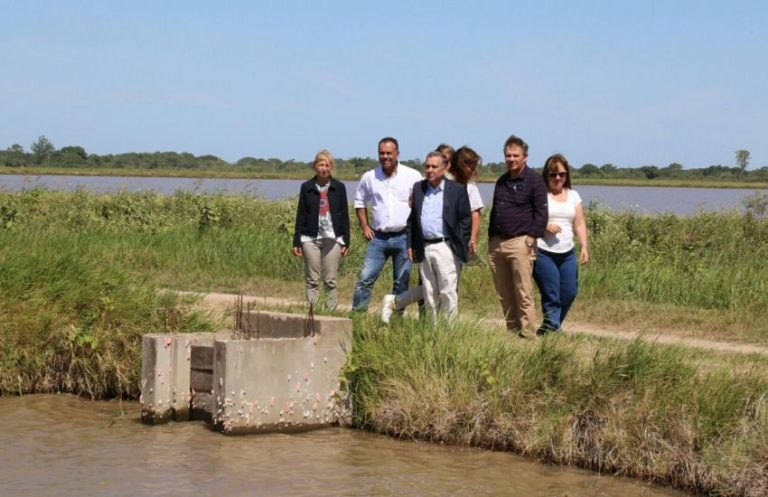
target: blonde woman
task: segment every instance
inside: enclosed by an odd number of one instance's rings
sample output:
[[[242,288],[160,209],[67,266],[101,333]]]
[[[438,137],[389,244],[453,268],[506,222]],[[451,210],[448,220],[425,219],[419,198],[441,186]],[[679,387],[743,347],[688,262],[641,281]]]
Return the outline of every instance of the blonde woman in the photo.
[[[343,183],[333,178],[331,174],[334,167],[334,160],[330,152],[322,149],[316,156],[313,165],[315,176],[301,185],[296,216],[292,253],[296,256],[303,256],[305,264],[306,284],[306,299],[313,307],[317,305],[320,293],[319,286],[321,275],[326,293],[326,308],[331,311],[335,310],[337,303],[337,273],[340,257],[346,256],[349,250],[350,240],[349,215],[346,189]]]

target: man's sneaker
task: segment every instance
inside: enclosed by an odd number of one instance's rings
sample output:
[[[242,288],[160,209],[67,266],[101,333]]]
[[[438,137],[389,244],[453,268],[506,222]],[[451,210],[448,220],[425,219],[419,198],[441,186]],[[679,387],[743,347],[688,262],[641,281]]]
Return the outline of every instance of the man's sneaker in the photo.
[[[395,310],[395,294],[386,294],[383,299],[381,313],[381,320],[385,323],[389,323],[393,313]]]

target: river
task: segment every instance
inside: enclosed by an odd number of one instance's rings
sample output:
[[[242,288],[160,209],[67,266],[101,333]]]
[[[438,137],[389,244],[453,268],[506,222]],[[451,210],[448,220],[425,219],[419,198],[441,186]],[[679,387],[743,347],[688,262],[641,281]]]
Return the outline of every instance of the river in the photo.
[[[0,397],[0,447],[0,495],[9,497],[156,496],[252,496],[407,496],[416,496],[635,497],[683,497],[680,492],[653,486],[639,481],[534,463],[510,454],[476,449],[448,447],[422,442],[406,442],[349,429],[334,428],[300,434],[276,434],[227,437],[195,422],[150,426],[139,423],[139,405],[134,402],[93,402],[68,395],[31,395],[20,397]]]
[[[275,200],[297,195],[301,180],[296,180],[189,178],[142,177],[73,176],[49,175],[45,176],[0,175],[0,189],[15,191],[38,187],[57,190],[74,190],[79,188],[98,193],[120,191],[155,191],[162,194],[172,194],[180,190],[213,193],[241,193]],[[631,210],[644,214],[656,214],[664,212],[687,216],[700,211],[733,210],[744,211],[743,200],[746,196],[765,190],[746,189],[647,187],[587,186],[574,185],[575,189],[581,194],[585,205],[595,202],[614,210]],[[493,183],[481,183],[479,188],[485,204],[489,205],[493,191]],[[350,200],[354,193],[357,182],[345,181]]]

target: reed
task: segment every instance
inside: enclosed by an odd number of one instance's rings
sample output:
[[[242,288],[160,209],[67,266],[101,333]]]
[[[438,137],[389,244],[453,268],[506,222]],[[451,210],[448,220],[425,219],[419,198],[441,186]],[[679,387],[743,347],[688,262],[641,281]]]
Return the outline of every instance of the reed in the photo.
[[[141,334],[154,331],[184,331],[210,328],[205,317],[189,308],[191,303],[173,296],[161,295],[148,279],[130,271],[118,252],[105,250],[104,235],[99,233],[75,233],[52,230],[21,230],[11,233],[0,231],[0,315],[0,393],[70,392],[95,398],[106,398],[118,396],[135,397],[140,376]]]
[[[691,492],[731,496],[764,495],[768,488],[764,470],[768,451],[768,416],[767,412],[768,370],[763,359],[752,357],[719,357],[641,341],[625,342],[558,335],[532,343],[474,323],[464,323],[457,327],[433,327],[407,319],[385,328],[368,317],[357,316],[354,352],[346,373],[354,400],[355,426],[397,437],[505,450],[557,464],[572,465],[658,482]]]
[[[182,192],[169,196],[147,193],[92,194],[82,191],[72,193],[30,190],[19,193],[0,193],[0,231],[13,240],[15,233],[32,230],[60,232],[62,237],[91,232],[94,246],[105,252],[119,254],[127,270],[159,286],[193,290],[272,292],[262,286],[264,281],[286,282],[301,299],[303,275],[303,261],[289,254],[296,201],[271,202],[242,195],[216,195]],[[768,343],[768,323],[762,318],[768,302],[768,219],[734,212],[700,213],[690,217],[664,215],[649,217],[628,212],[614,213],[592,206],[586,212],[590,231],[592,262],[580,270],[580,295],[572,312],[575,318],[582,316],[606,325],[626,317],[643,324],[679,322],[681,327],[697,326],[696,317],[703,316],[719,326],[701,327],[704,337]],[[461,277],[460,304],[464,315],[499,318],[499,308],[487,266],[465,268]],[[340,262],[340,298],[350,300],[366,245],[358,230],[353,229],[351,255]],[[376,286],[373,303],[391,287],[390,271],[385,270]],[[480,259],[485,260],[486,238],[480,237]]]
[[[345,375],[355,404],[356,426],[397,436],[509,450],[559,464],[570,464],[662,482],[691,491],[727,495],[764,495],[766,491],[768,367],[761,358],[707,354],[681,348],[562,335],[529,344],[468,319],[458,327],[436,329],[405,318],[384,329],[374,317],[355,315],[355,349]],[[284,284],[301,299],[303,274],[301,259],[289,255],[295,202],[269,202],[248,197],[190,193],[162,196],[151,193],[122,193],[106,195],[30,190],[18,193],[0,193],[0,387],[0,394],[65,391],[97,398],[138,397],[140,335],[152,331],[198,331],[215,327],[210,317],[194,310],[192,303],[158,291],[162,288],[276,292],[264,282]],[[691,314],[746,316],[749,329],[736,336],[757,342],[768,341],[765,321],[768,235],[765,218],[733,213],[699,214],[689,218],[613,213],[591,208],[586,215],[590,226],[593,262],[582,270],[580,304],[603,300],[617,303],[602,317],[613,320],[641,306],[666,306],[667,312],[689,322]],[[499,311],[488,269],[481,265],[463,270],[460,293],[463,316],[492,316]],[[349,297],[362,260],[364,243],[355,229],[352,255],[341,263],[342,296]],[[390,285],[386,271],[377,287],[379,296]]]

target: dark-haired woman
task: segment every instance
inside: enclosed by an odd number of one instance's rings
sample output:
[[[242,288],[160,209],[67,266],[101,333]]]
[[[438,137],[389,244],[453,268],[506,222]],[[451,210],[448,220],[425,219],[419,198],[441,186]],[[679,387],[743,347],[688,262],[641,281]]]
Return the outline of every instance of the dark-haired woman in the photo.
[[[456,151],[451,157],[449,169],[450,177],[458,183],[466,185],[470,203],[470,208],[472,212],[472,219],[469,251],[470,257],[476,256],[477,244],[481,222],[481,212],[484,206],[481,195],[476,183],[477,173],[477,168],[482,164],[482,159],[474,150],[467,146],[463,146]]]
[[[567,314],[576,297],[578,289],[578,267],[574,241],[574,233],[578,236],[580,244],[579,262],[585,265],[589,260],[588,236],[581,197],[571,186],[569,163],[563,155],[555,154],[548,158],[542,171],[548,192],[548,210],[549,218],[544,237],[537,240],[539,252],[534,264],[533,275],[539,289],[544,320],[537,332],[540,335],[553,331],[560,330]]]

